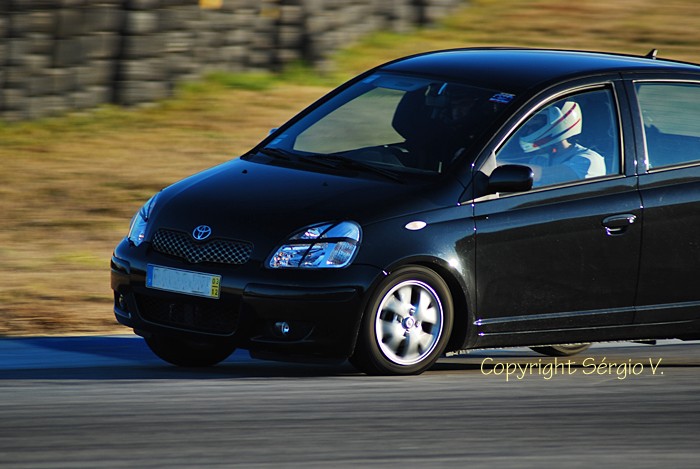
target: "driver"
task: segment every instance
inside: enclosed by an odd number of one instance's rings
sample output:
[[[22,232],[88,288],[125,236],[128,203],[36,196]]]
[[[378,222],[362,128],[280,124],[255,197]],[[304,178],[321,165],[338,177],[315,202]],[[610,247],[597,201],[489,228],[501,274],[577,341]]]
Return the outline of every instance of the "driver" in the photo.
[[[571,143],[567,139],[581,133],[582,129],[582,115],[579,104],[572,101],[566,101],[560,108],[555,105],[550,106],[541,111],[530,119],[519,132],[521,136],[519,140],[520,145],[525,153],[533,155],[527,164],[533,170],[535,186],[541,186],[561,183],[569,181],[606,175],[605,160],[600,154],[577,143]]]

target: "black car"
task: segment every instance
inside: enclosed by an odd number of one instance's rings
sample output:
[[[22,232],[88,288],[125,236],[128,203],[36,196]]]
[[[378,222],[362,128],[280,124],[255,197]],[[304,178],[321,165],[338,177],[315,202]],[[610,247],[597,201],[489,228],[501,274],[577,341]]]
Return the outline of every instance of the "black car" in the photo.
[[[364,73],[319,100],[269,136],[247,154],[176,183],[153,196],[133,218],[128,236],[116,247],[110,266],[116,318],[142,336],[158,357],[180,366],[207,366],[225,359],[235,348],[248,349],[253,357],[287,360],[348,360],[360,370],[372,374],[413,374],[423,372],[445,353],[476,348],[528,346],[547,354],[571,355],[600,340],[700,339],[700,291],[696,274],[700,261],[700,145],[700,65],[656,59],[655,51],[644,57],[573,51],[486,48],[430,52],[393,61]]]

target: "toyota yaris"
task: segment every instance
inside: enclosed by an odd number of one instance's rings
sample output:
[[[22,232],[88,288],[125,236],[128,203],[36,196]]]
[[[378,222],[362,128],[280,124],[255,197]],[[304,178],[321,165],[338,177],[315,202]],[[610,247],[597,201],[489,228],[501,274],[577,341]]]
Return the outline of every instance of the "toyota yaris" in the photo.
[[[208,366],[225,359],[236,348],[249,350],[253,357],[287,360],[348,360],[361,371],[372,374],[417,374],[448,352],[476,348],[528,346],[547,354],[573,354],[600,340],[700,339],[700,294],[695,275],[700,262],[697,228],[700,224],[700,66],[655,58],[583,52],[519,49],[465,49],[427,53],[396,60],[362,74],[320,99],[242,156],[171,185],[153,196],[134,216],[127,236],[116,247],[110,264],[116,319],[142,336],[156,355],[178,366]]]

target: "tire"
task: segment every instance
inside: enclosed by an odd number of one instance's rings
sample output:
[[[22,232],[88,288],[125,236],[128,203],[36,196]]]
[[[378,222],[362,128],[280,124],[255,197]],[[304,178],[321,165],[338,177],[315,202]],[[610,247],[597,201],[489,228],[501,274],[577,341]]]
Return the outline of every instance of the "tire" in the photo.
[[[349,362],[359,370],[372,375],[400,375],[419,374],[433,365],[443,352],[449,338],[453,321],[453,303],[447,284],[438,274],[431,270],[418,266],[413,266],[400,269],[389,275],[378,287],[369,302],[361,325],[355,351]]]
[[[148,346],[159,358],[171,364],[183,367],[206,367],[214,365],[224,360],[234,352],[235,348],[232,344],[219,344],[197,343],[169,337],[155,335],[145,339]]]
[[[566,356],[570,356],[578,354],[588,349],[592,344],[564,344],[562,345],[549,346],[537,347],[531,347],[531,350],[544,355],[556,357]]]

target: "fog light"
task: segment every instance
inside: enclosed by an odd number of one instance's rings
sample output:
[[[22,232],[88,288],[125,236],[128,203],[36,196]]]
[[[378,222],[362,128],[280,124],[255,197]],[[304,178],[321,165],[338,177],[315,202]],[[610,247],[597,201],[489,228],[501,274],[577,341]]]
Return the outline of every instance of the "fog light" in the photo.
[[[284,336],[288,335],[290,333],[291,329],[288,323],[283,321],[281,322],[277,322],[275,323],[275,327],[277,331],[278,332]]]
[[[128,308],[126,299],[123,294],[119,294],[118,299],[118,306],[121,310],[126,311],[128,311]]]
[[[115,302],[114,313],[119,316],[124,318],[131,319],[131,315],[126,297],[123,294],[115,292],[114,295]]]

